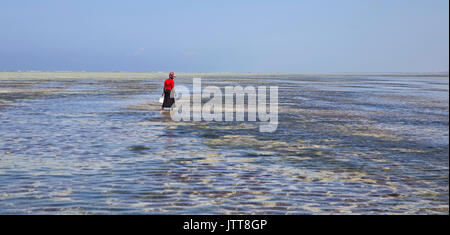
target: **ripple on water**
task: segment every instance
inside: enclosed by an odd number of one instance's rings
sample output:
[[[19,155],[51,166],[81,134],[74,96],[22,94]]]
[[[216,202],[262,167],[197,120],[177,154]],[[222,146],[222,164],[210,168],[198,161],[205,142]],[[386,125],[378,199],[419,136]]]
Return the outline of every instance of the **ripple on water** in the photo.
[[[287,83],[280,94],[279,123],[276,133],[258,133],[259,124],[250,122],[173,122],[168,114],[160,114],[158,100],[161,80],[154,76],[124,79],[122,73],[119,80],[106,79],[104,73],[97,79],[80,79],[81,74],[64,74],[66,79],[28,80],[1,80],[0,97],[0,214],[141,214],[374,214],[448,214],[448,79],[429,77],[340,77],[268,76],[257,80],[251,77],[221,77],[208,80],[210,85],[237,84],[242,85],[263,84],[270,85],[281,80]]]

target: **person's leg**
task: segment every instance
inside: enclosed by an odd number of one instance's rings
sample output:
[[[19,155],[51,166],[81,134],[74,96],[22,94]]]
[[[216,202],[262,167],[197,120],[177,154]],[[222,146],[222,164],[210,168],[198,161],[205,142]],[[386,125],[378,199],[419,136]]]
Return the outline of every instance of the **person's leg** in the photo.
[[[164,99],[163,103],[161,107],[161,111],[164,110],[165,107],[171,107],[170,102],[170,95],[171,91],[169,90],[165,90],[164,93]]]

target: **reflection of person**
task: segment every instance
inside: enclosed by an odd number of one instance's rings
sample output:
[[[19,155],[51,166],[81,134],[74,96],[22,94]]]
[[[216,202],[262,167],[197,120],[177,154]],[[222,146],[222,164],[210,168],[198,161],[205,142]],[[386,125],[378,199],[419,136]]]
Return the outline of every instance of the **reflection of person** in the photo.
[[[173,71],[169,73],[169,78],[165,80],[164,85],[163,94],[164,96],[164,100],[160,110],[162,110],[166,107],[171,108],[175,101],[174,96],[173,90],[174,88],[174,78],[176,77]]]

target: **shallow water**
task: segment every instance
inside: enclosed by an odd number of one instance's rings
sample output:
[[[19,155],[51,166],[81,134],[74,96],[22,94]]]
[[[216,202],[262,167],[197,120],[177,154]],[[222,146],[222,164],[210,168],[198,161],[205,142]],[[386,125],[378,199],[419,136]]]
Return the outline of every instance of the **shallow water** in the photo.
[[[265,214],[448,214],[449,108],[448,77],[436,76],[319,76],[298,75],[236,76],[217,75],[203,77],[202,84],[222,86],[227,85],[279,85],[279,125],[275,133],[260,133],[258,122],[175,122],[158,110],[162,79],[154,74],[100,74],[66,73],[63,77],[56,73],[7,73],[0,76],[0,214]],[[176,85],[192,85],[191,75],[177,76]]]

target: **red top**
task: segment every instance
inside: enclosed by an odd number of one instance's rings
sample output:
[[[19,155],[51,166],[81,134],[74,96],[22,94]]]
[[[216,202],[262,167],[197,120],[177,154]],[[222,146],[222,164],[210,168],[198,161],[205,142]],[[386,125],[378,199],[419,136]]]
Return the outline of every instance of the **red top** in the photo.
[[[165,89],[172,90],[174,87],[174,83],[173,79],[168,78],[168,79],[165,80],[164,85],[164,89],[167,90]]]

